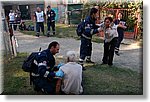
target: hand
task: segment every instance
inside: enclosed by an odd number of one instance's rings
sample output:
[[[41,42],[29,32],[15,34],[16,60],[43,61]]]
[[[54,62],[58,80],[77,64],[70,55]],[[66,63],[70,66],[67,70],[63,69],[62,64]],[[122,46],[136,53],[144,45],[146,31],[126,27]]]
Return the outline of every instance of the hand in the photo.
[[[61,77],[61,79],[64,75],[63,71],[61,70],[60,70],[56,72],[55,75],[57,77]]]
[[[58,69],[65,64],[63,63],[59,63],[57,66]]]

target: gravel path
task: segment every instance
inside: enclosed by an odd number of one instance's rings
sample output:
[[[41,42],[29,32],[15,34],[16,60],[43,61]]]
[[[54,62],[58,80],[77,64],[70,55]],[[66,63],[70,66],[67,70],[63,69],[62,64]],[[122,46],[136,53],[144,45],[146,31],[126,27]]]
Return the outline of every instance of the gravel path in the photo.
[[[23,34],[17,31],[14,32],[14,33],[17,39],[19,46],[17,49],[18,52],[28,52],[30,53],[34,51],[38,51],[39,48],[46,49],[49,43],[54,40],[59,42],[61,46],[60,47],[60,53],[56,55],[59,57],[64,57],[67,51],[72,50],[76,51],[79,57],[79,52],[80,40],[71,39],[69,38],[65,38],[47,37],[41,36],[38,38],[34,36],[27,35],[23,35]],[[136,44],[138,43],[132,40],[127,40],[127,39],[123,41],[126,44],[122,44],[121,47],[121,52],[120,50],[121,55],[120,56],[116,56],[115,54],[114,61],[114,66],[117,66],[125,68],[129,68],[135,71],[140,72],[142,71],[142,48]],[[97,63],[102,63],[101,58],[102,60],[103,52],[103,44],[93,43],[93,47],[92,60],[96,62]]]

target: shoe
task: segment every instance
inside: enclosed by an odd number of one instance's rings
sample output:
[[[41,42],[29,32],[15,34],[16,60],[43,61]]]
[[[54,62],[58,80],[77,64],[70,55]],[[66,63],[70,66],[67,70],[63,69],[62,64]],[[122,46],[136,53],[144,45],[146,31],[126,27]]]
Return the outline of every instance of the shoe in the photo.
[[[38,37],[39,37],[39,35],[35,35]]]
[[[87,63],[91,63],[93,64],[96,63],[90,60],[86,60]]]
[[[85,71],[87,69],[84,67],[82,67],[82,70]]]
[[[115,53],[117,56],[121,56],[120,55],[118,51],[115,51]]]
[[[50,35],[47,35],[47,37],[50,37]]]

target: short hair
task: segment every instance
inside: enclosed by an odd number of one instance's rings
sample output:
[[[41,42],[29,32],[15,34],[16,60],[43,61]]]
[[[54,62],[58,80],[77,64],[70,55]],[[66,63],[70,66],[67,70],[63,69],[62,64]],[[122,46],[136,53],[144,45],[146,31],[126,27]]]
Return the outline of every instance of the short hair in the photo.
[[[98,9],[94,8],[93,7],[90,11],[90,15],[95,14],[98,12]]]
[[[73,61],[73,63],[76,59],[76,55],[75,51],[68,51],[66,55],[68,60],[69,61]]]
[[[51,8],[50,4],[49,6],[48,4],[47,8]]]
[[[111,22],[113,22],[113,21],[112,17],[106,17],[104,21],[104,23],[107,19]]]
[[[52,45],[55,49],[58,44],[59,46],[59,43],[55,41],[54,41],[50,43],[48,47],[48,49],[51,49]]]

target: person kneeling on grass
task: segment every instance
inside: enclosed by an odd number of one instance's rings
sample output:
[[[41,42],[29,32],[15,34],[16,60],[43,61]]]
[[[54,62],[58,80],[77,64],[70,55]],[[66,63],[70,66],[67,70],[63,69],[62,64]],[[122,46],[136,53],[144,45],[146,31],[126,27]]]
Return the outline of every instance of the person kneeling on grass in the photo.
[[[111,66],[113,65],[113,61],[115,46],[116,45],[118,36],[117,27],[120,27],[124,25],[117,24],[119,25],[115,25],[113,22],[113,19],[110,17],[106,17],[103,24],[102,22],[99,26],[101,26],[98,28],[104,31],[104,49],[103,60],[102,58],[103,63],[101,64],[109,64],[107,65]]]
[[[82,83],[82,66],[79,64],[75,62],[76,58],[76,55],[74,51],[68,51],[67,54],[67,63],[62,66],[61,66],[59,70],[63,71],[64,75],[62,84],[61,88],[62,92],[62,94],[75,94],[73,95],[78,94],[82,94],[83,90],[81,83]]]

